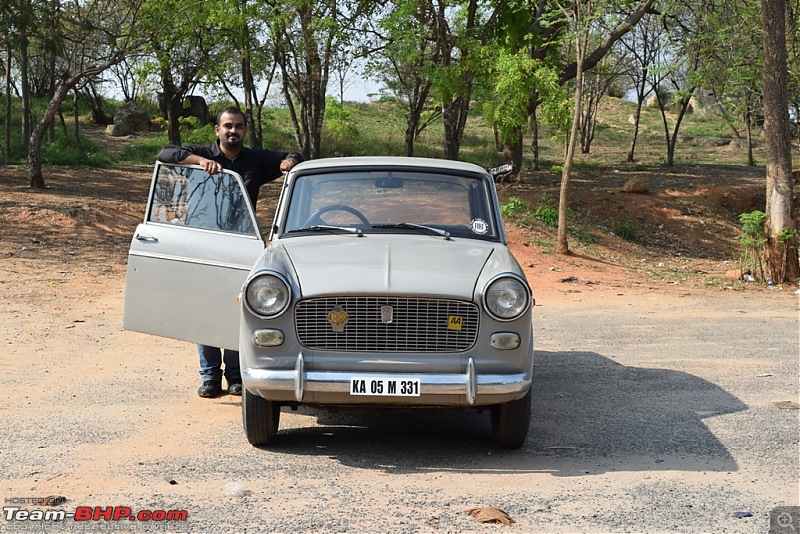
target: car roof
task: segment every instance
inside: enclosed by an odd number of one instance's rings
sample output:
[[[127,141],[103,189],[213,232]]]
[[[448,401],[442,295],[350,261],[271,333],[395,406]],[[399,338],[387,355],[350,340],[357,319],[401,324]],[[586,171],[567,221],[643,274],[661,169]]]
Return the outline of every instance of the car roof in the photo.
[[[305,161],[294,167],[293,171],[304,171],[324,169],[338,169],[348,167],[377,168],[396,167],[404,167],[414,169],[434,169],[446,171],[475,174],[488,175],[488,171],[474,164],[450,160],[431,158],[387,156],[361,156],[355,157],[324,158]]]

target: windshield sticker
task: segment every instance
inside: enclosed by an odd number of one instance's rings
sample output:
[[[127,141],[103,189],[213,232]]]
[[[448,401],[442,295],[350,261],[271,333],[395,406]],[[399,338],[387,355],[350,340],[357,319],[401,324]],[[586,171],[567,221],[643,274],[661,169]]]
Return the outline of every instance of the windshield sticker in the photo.
[[[476,218],[471,221],[471,229],[475,234],[483,235],[487,233],[489,229],[488,224],[484,220]]]

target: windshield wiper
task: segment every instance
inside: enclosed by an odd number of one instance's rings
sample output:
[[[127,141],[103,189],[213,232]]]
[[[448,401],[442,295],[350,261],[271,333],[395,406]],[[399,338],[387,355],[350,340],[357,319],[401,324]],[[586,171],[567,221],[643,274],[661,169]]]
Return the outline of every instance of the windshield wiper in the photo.
[[[361,228],[344,227],[329,225],[314,225],[307,227],[299,228],[290,230],[284,233],[295,233],[308,231],[308,232],[331,231],[341,231],[358,235],[360,237],[364,235]]]
[[[377,224],[370,226],[373,228],[406,228],[422,230],[431,232],[442,237],[446,240],[450,240],[450,233],[444,230],[437,228],[413,223],[403,222],[401,223],[393,223]]]

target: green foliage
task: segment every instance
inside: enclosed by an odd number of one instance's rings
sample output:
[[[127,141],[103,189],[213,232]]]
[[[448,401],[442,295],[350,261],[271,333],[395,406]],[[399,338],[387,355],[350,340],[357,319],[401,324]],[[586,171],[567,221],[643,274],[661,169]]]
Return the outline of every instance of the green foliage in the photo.
[[[196,144],[210,144],[215,140],[216,136],[214,125],[210,124],[199,126],[199,120],[195,117],[180,117],[179,122],[181,134],[181,141],[183,145]]]
[[[781,246],[788,248],[794,248],[797,235],[796,231],[788,227],[784,227],[778,234],[776,237]]]
[[[535,208],[531,210],[531,206],[517,197],[511,197],[508,202],[501,204],[501,212],[504,217],[523,226],[530,227],[533,220],[537,220],[551,228],[556,228],[558,225],[558,209],[557,202],[548,194],[544,194],[539,200]],[[567,209],[570,216],[574,215],[571,210]]]
[[[156,136],[151,136],[140,138],[134,141],[123,150],[117,157],[118,161],[136,164],[152,164],[155,160],[158,153],[168,142],[166,134],[163,133]]]
[[[736,237],[744,248],[741,257],[741,267],[743,271],[749,271],[755,278],[763,281],[765,280],[763,255],[764,251],[764,245],[768,242],[764,230],[764,224],[766,220],[766,214],[758,210],[747,213],[740,214],[739,219],[742,226],[742,233]]]
[[[349,110],[345,109],[339,101],[329,96],[326,98],[325,121],[325,126],[328,141],[333,145],[333,151],[336,152],[338,147],[345,141],[349,139],[354,139],[359,136],[359,132],[353,120],[353,115]]]
[[[557,228],[559,215],[557,205],[550,195],[544,193],[538,202],[533,214],[534,217],[546,225],[552,228]]]
[[[109,167],[113,165],[113,162],[108,154],[104,150],[100,150],[97,145],[82,137],[81,143],[83,151],[77,149],[74,138],[60,136],[52,143],[43,145],[42,150],[42,160],[44,164],[101,167]]]
[[[630,224],[626,222],[620,221],[614,221],[612,228],[612,232],[617,236],[624,240],[632,242],[637,240],[637,233],[635,228]]]
[[[568,235],[583,244],[592,244],[596,243],[600,241],[599,237],[592,232],[586,228],[582,226],[568,226]]]
[[[508,202],[501,204],[501,212],[504,217],[510,219],[526,215],[530,211],[530,207],[528,204],[517,197],[511,197]]]
[[[541,122],[555,131],[563,132],[568,129],[571,110],[570,100],[563,86],[559,81],[557,70],[548,66],[543,61],[530,59],[527,49],[512,53],[505,49],[493,50],[486,48],[483,52],[494,59],[488,78],[494,82],[489,86],[488,93],[482,100],[481,108],[485,120],[496,127],[501,139],[514,139],[524,133],[527,129],[532,92],[537,94],[540,101],[537,116]]]

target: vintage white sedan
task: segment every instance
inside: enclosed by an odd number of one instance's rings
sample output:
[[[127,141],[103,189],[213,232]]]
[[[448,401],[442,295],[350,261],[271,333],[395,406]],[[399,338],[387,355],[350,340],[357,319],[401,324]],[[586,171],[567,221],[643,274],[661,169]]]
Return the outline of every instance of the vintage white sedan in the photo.
[[[465,408],[488,409],[495,441],[505,447],[518,448],[524,443],[530,426],[533,359],[532,292],[517,262],[508,249],[492,174],[474,164],[418,158],[362,157],[312,160],[296,165],[285,179],[266,247],[240,176],[228,171],[210,176],[198,167],[157,163],[144,220],[137,228],[129,251],[124,325],[127,329],[240,351],[243,386],[242,411],[246,438],[254,445],[267,445],[277,436],[282,406],[405,408]]]

